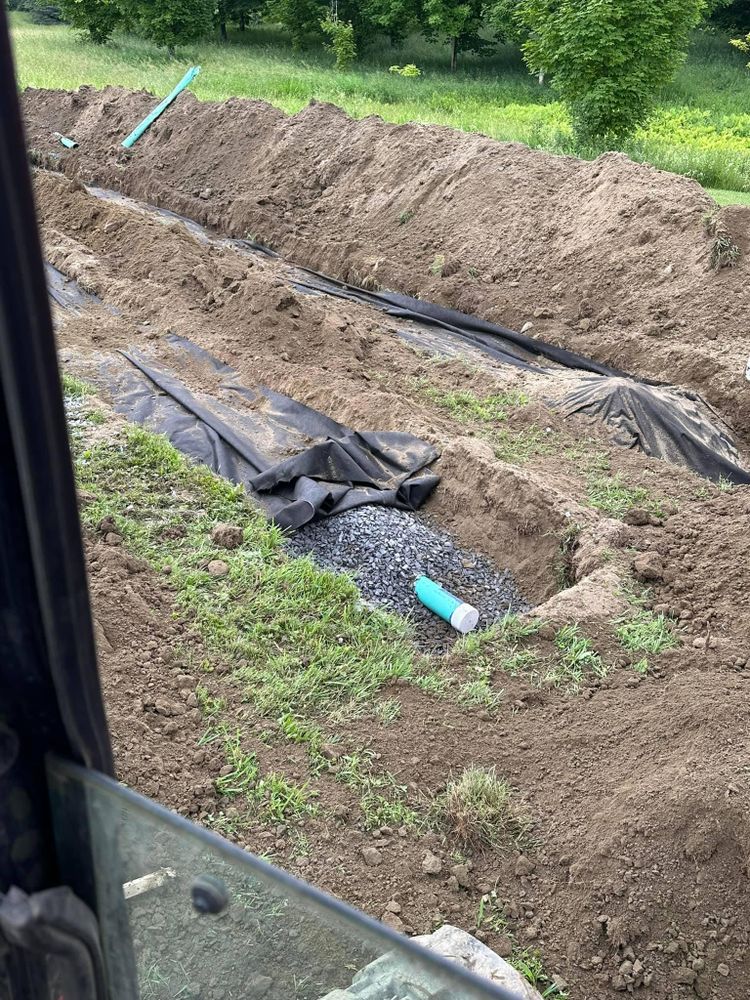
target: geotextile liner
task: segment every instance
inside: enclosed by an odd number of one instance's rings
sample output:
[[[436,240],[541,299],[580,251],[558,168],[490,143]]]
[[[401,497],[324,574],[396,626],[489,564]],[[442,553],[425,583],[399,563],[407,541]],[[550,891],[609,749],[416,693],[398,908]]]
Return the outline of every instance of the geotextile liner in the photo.
[[[457,310],[395,292],[366,290],[308,268],[289,266],[287,279],[292,287],[307,294],[331,296],[373,307],[392,317],[410,321],[411,327],[398,332],[417,346],[422,335],[428,341],[427,326],[460,348],[476,349],[494,361],[540,374],[552,375],[558,365],[584,374],[580,384],[558,404],[565,415],[581,414],[597,418],[615,429],[614,443],[643,451],[647,455],[690,468],[713,481],[724,479],[735,484],[750,484],[750,475],[738,465],[738,454],[731,438],[714,413],[698,394],[663,386],[649,380],[638,380],[622,371],[566,349]],[[168,210],[135,203],[115,192],[93,187],[90,192],[101,199],[134,205],[139,209],[185,225],[194,236],[204,242],[219,242],[240,251],[279,259],[279,255],[260,243],[245,239],[217,239],[196,222]],[[83,292],[56,269],[48,266],[50,293],[58,304],[76,310],[88,301],[100,304],[100,300]],[[347,509],[331,494],[319,504],[309,495],[317,511]],[[372,486],[379,478],[366,479],[367,488],[374,489],[381,498],[363,502],[385,502],[383,488]],[[258,477],[260,466],[254,466],[256,471],[244,470],[242,476]],[[404,497],[405,484],[398,499],[413,510],[412,502]],[[302,516],[303,507],[289,517]],[[344,473],[343,464],[336,474]]]
[[[729,435],[711,420],[716,416],[698,394],[643,381],[586,357],[459,311],[397,293],[367,291],[307,269],[299,269],[301,276],[292,283],[300,290],[318,292],[372,305],[393,316],[433,325],[445,331],[450,338],[478,350],[497,361],[546,375],[552,374],[555,370],[536,363],[536,359],[544,359],[573,370],[590,373],[559,405],[564,415],[582,414],[598,418],[614,429],[613,441],[621,446],[641,450],[647,455],[687,467],[714,481],[725,479],[736,484],[750,483],[750,475],[739,466],[737,451]]]
[[[215,376],[223,400],[203,392],[194,393],[168,368],[137,352],[120,352],[130,367],[105,369],[117,410],[132,420],[167,436],[177,449],[231,481],[241,484],[282,529],[295,529],[319,516],[330,516],[369,503],[414,510],[423,504],[440,479],[426,468],[439,454],[433,446],[405,432],[356,432],[297,401],[260,385],[251,390],[238,382],[234,370],[186,339],[171,335],[166,338],[174,352],[175,367],[197,362]]]
[[[736,484],[750,483],[750,475],[738,465],[738,454],[729,436],[706,415],[707,405],[697,394],[675,389],[650,385],[627,378],[584,378],[575,389],[566,395],[559,406],[565,415],[578,414],[591,416],[602,420],[615,429],[614,442],[624,447],[639,449],[651,456],[677,464],[686,465],[714,482],[724,479]]]

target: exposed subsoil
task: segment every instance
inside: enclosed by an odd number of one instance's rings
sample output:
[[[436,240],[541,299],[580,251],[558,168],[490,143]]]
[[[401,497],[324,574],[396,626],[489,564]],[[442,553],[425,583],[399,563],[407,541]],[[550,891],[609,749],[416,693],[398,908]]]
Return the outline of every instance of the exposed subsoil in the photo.
[[[512,933],[569,984],[571,998],[609,1000],[624,991],[673,1000],[695,996],[735,1000],[750,993],[748,965],[750,832],[747,760],[750,740],[747,688],[750,495],[745,487],[723,492],[689,472],[610,445],[605,429],[549,410],[549,379],[502,366],[437,359],[405,342],[395,321],[363,306],[294,293],[282,263],[199,239],[181,226],[91,196],[76,178],[103,184],[182,213],[227,235],[253,235],[294,260],[349,279],[372,280],[517,326],[528,319],[540,335],[626,369],[702,391],[743,441],[750,394],[742,377],[748,353],[746,264],[714,274],[702,217],[710,205],[696,184],[609,155],[591,165],[440,128],[351,121],[334,107],[315,105],[290,119],[259,101],[200,106],[188,94],[127,158],[115,141],[154,102],[148,95],[83,90],[73,94],[26,92],[30,145],[47,155],[58,152],[51,130],[75,136],[82,148],[56,162],[73,180],[38,171],[37,197],[47,259],[104,303],[57,316],[61,357],[71,370],[95,380],[115,348],[135,345],[167,360],[166,332],[181,333],[234,366],[245,384],[264,383],[359,429],[408,430],[439,446],[442,481],[426,510],[430,520],[516,578],[523,594],[549,622],[579,622],[613,670],[574,696],[505,676],[499,708],[470,710],[403,684],[381,694],[401,701],[401,715],[387,727],[367,718],[338,726],[342,749],[369,748],[419,802],[472,762],[494,766],[512,782],[534,822],[534,846],[524,854],[474,851],[468,870],[450,856],[457,845],[434,834],[363,830],[355,793],[324,772],[315,780],[322,810],[302,830],[252,826],[241,842],[406,932],[424,932],[445,920],[474,930],[480,895],[496,887]],[[224,761],[216,747],[197,745],[205,729],[194,690],[199,680],[224,697],[249,734],[262,766],[301,781],[308,773],[307,755],[241,702],[223,663],[207,676],[194,665],[207,655],[186,623],[174,618],[169,581],[98,535],[86,547],[105,692],[121,778],[130,786],[209,824],[222,808],[213,783]],[[681,646],[652,657],[649,677],[636,675],[613,637],[612,622],[626,607],[620,586],[634,570],[651,588],[651,604],[680,619]],[[525,392],[531,401],[508,412],[507,431],[549,439],[524,464],[500,459],[479,422],[462,422],[423,389]],[[631,511],[625,522],[607,518],[587,504],[588,463],[594,459],[662,501],[663,517]],[[510,949],[508,934],[485,926],[478,933],[503,955]],[[746,220],[734,209],[725,222],[743,247]],[[552,652],[552,630],[543,630],[533,643],[544,656]],[[443,861],[436,875],[421,868],[428,849]],[[582,528],[576,543],[562,548],[573,522]],[[366,864],[364,846],[376,846],[381,863]],[[207,983],[201,995],[214,1000],[220,987]],[[464,664],[456,654],[447,663],[460,675]],[[440,253],[443,276],[429,272]]]
[[[334,106],[314,102],[291,118],[264,102],[234,99],[221,104],[199,102],[186,92],[129,154],[118,145],[122,136],[153,107],[152,95],[111,88],[100,91],[84,87],[75,92],[27,90],[24,97],[30,147],[68,173],[181,213],[228,235],[258,239],[292,260],[359,284],[373,283],[451,305],[517,329],[526,321],[534,323],[534,333],[626,370],[698,390],[723,413],[739,436],[745,436],[750,408],[744,375],[750,341],[745,320],[750,302],[746,259],[735,268],[713,273],[705,217],[717,208],[697,183],[609,153],[592,163],[548,154],[443,127],[389,124],[374,116],[357,122]],[[750,208],[735,206],[720,212],[720,222],[743,251],[750,246]],[[78,150],[64,151],[52,134],[55,130],[77,139]]]

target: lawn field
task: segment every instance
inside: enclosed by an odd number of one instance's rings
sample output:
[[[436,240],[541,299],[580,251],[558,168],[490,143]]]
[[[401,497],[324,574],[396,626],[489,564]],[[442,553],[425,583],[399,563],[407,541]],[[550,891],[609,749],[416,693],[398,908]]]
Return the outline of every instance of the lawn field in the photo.
[[[540,86],[525,68],[517,49],[501,46],[490,59],[465,56],[457,74],[448,72],[446,49],[412,38],[401,49],[384,42],[363,53],[352,72],[333,70],[331,57],[321,49],[294,53],[283,36],[272,28],[262,27],[231,35],[228,45],[207,42],[182,50],[175,61],[146,41],[123,35],[104,47],[83,40],[66,26],[34,26],[23,13],[11,15],[20,87],[74,88],[85,83],[100,87],[111,84],[166,94],[187,64],[200,63],[203,71],[191,88],[201,100],[221,100],[234,96],[264,99],[290,113],[298,112],[312,98],[333,102],[357,118],[373,114],[398,123],[414,120],[455,127],[556,152],[591,157],[602,151],[575,144],[566,110],[548,86]],[[708,189],[719,189],[721,202],[736,201],[735,192],[750,192],[750,75],[744,57],[730,47],[726,36],[702,33],[696,35],[688,60],[672,84],[660,92],[653,120],[622,147],[634,159],[695,178]],[[403,78],[388,72],[389,65],[415,62],[423,72],[420,78]]]

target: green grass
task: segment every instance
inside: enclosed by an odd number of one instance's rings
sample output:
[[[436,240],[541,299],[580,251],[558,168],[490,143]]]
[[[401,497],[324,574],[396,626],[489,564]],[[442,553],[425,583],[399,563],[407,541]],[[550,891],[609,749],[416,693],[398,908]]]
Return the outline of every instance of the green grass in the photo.
[[[609,672],[600,655],[595,651],[591,642],[582,632],[579,625],[571,624],[562,627],[556,632],[554,641],[558,654],[556,660],[547,671],[544,678],[546,682],[572,690],[577,690],[590,675],[601,680]]]
[[[735,191],[718,189],[709,189],[709,193],[720,206],[737,204],[750,205],[750,192]]]
[[[591,640],[583,634],[579,625],[573,624],[562,627],[554,635],[554,655],[545,657],[535,649],[525,647],[524,642],[536,635],[543,623],[533,619],[526,621],[514,615],[509,615],[485,630],[468,635],[456,645],[456,653],[464,659],[470,673],[486,685],[498,670],[512,677],[522,677],[530,683],[561,688],[572,693],[578,691],[583,684],[592,679],[603,679],[609,670],[601,657],[594,649]]]
[[[363,751],[349,754],[342,757],[336,770],[336,778],[343,784],[357,791],[360,796],[360,807],[365,828],[371,830],[384,826],[403,827],[414,829],[425,827],[428,822],[426,817],[422,815],[407,802],[407,788],[398,783],[394,775],[388,771],[376,772],[373,767],[373,756],[371,752]]]
[[[529,398],[526,394],[518,391],[511,391],[483,396],[479,396],[469,391],[444,391],[429,386],[422,388],[423,394],[442,409],[446,410],[452,417],[462,423],[493,423],[507,420],[510,409],[528,404]]]
[[[551,1000],[557,998],[564,1000],[568,997],[567,993],[554,984],[545,971],[543,960],[538,951],[530,948],[520,949],[515,947],[509,959],[509,963],[535,988],[539,991],[543,1000]]]
[[[680,644],[674,630],[674,623],[663,614],[657,614],[645,609],[641,609],[631,616],[620,621],[616,629],[616,636],[621,645],[627,650],[637,653],[647,653],[656,654],[664,650],[675,648]],[[648,666],[640,672],[647,672]]]
[[[67,26],[36,26],[24,15],[11,13],[19,86],[74,88],[86,83],[101,87],[112,84],[166,95],[188,64],[201,63],[202,72],[190,89],[202,100],[223,100],[232,96],[266,99],[289,113],[296,113],[313,98],[333,102],[359,118],[374,114],[396,123],[416,121],[446,125],[557,152],[593,157],[603,150],[577,146],[573,139],[568,114],[549,86],[540,87],[526,69],[516,48],[502,45],[488,59],[464,55],[458,74],[448,72],[447,48],[413,38],[396,47],[379,38],[349,72],[335,71],[331,56],[320,49],[293,52],[282,34],[269,26],[231,34],[227,46],[209,41],[183,49],[175,61],[145,41],[122,35],[104,47],[81,41]],[[695,178],[705,186],[731,192],[750,191],[750,77],[743,56],[728,45],[728,36],[697,33],[688,59],[672,83],[660,91],[653,120],[622,147],[631,157]],[[414,62],[422,69],[422,76],[408,79],[388,72],[390,64]]]
[[[620,473],[613,476],[595,474],[588,477],[587,497],[589,505],[615,518],[622,518],[631,508],[642,508],[657,516],[662,516],[663,510],[660,502],[652,496],[649,490],[640,486],[630,486],[624,482]]]
[[[204,468],[193,466],[165,440],[138,427],[129,427],[116,440],[86,448],[74,440],[79,485],[95,497],[82,511],[85,526],[94,529],[103,517],[112,515],[129,549],[144,558],[158,571],[169,570],[177,606],[198,632],[208,652],[228,660],[235,681],[259,713],[277,717],[286,713],[308,714],[330,710],[350,702],[369,702],[386,682],[410,675],[413,668],[409,626],[404,620],[362,607],[356,586],[350,578],[318,569],[309,559],[291,559],[282,551],[280,534],[248,502],[243,492]],[[243,526],[245,543],[233,552],[215,548],[209,534],[218,521]],[[223,559],[229,566],[228,576],[214,579],[205,568],[211,559]],[[168,529],[178,525],[186,529],[185,537],[171,539]]]
[[[65,396],[73,399],[80,400],[85,398],[94,394],[95,390],[86,382],[68,373],[62,373],[62,383],[63,391]]]
[[[444,792],[435,799],[432,812],[436,820],[456,836],[461,843],[472,848],[489,847],[498,850],[518,844],[528,832],[530,825],[527,817],[523,816],[514,800],[512,789],[502,777],[498,776],[494,768],[472,766],[464,770],[459,777],[449,781]]]

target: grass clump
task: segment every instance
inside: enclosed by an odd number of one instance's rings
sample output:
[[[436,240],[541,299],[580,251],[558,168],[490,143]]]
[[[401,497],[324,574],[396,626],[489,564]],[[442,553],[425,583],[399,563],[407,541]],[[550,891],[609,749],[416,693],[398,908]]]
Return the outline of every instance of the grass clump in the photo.
[[[386,726],[392,724],[400,716],[402,708],[401,702],[396,698],[386,698],[376,703],[373,712],[374,716],[382,725]]]
[[[533,987],[539,991],[543,1000],[551,1000],[556,997],[560,1000],[566,1000],[568,993],[560,988],[553,982],[545,971],[542,957],[536,949],[515,947],[508,961]]]
[[[621,518],[632,508],[642,508],[659,517],[664,515],[661,503],[653,497],[647,488],[639,486],[631,487],[626,484],[619,473],[613,476],[593,475],[589,477],[587,494],[589,505],[615,518]]]
[[[63,373],[61,378],[64,396],[74,399],[81,399],[95,394],[94,388],[84,381],[68,373]]]
[[[376,772],[372,769],[372,753],[363,752],[343,755],[336,771],[336,778],[342,783],[356,790],[360,796],[360,807],[366,829],[371,830],[383,826],[394,826],[415,829],[426,825],[426,818],[408,804],[406,787],[398,783],[394,775],[390,771]]]
[[[578,690],[590,674],[600,679],[606,676],[608,670],[601,657],[594,649],[590,639],[583,635],[579,625],[572,624],[561,627],[556,633],[554,641],[558,656],[546,673],[545,680],[556,686],[563,686],[571,690]]]
[[[242,489],[229,484],[205,468],[192,465],[164,439],[139,427],[128,427],[118,439],[86,447],[74,441],[78,484],[95,497],[83,510],[84,525],[93,530],[103,517],[112,515],[130,550],[146,559],[157,571],[169,570],[178,608],[193,625],[208,650],[231,663],[233,679],[244,686],[246,699],[263,715],[307,714],[371,700],[387,681],[411,675],[413,665],[409,625],[402,619],[363,607],[355,583],[347,576],[318,569],[309,558],[290,559],[281,548],[281,534],[248,501]],[[209,535],[216,522],[235,523],[244,529],[245,544],[232,552],[216,549]],[[206,570],[209,561],[218,557],[230,565],[227,577],[214,578]]]
[[[501,849],[518,843],[528,831],[530,824],[521,814],[514,801],[513,793],[508,783],[496,774],[496,769],[474,766],[464,770],[459,777],[448,782],[445,792],[436,798],[433,804],[433,816],[468,847]]]
[[[534,457],[552,454],[556,447],[554,435],[535,426],[531,426],[522,430],[513,430],[506,428],[495,430],[489,439],[497,458],[510,464],[521,465]]]
[[[633,615],[621,620],[616,629],[616,637],[619,642],[626,650],[637,653],[658,654],[664,650],[676,648],[679,644],[673,622],[663,614],[657,614],[645,609],[640,609]]]
[[[503,700],[503,692],[493,689],[490,685],[488,677],[483,676],[466,682],[459,687],[456,699],[459,704],[466,707],[482,707],[490,711],[497,709]]]
[[[477,422],[482,423],[492,423],[506,420],[510,409],[528,404],[529,398],[526,394],[518,391],[511,391],[481,396],[466,390],[446,391],[428,387],[423,390],[426,396],[460,422],[465,423]]]
[[[514,613],[508,613],[501,619],[484,630],[472,632],[459,639],[455,646],[455,652],[465,656],[471,669],[481,673],[485,672],[495,664],[498,652],[516,652],[519,648],[519,643],[536,635],[543,624],[542,620],[530,618],[525,619]]]
[[[250,816],[269,822],[279,823],[299,818],[315,811],[307,786],[296,786],[281,775],[273,773],[261,776],[260,766],[255,754],[244,751],[240,731],[231,732],[222,724],[216,731],[223,743],[223,749],[227,762],[225,772],[216,779],[216,788],[221,795],[231,800],[244,797],[248,805]]]

